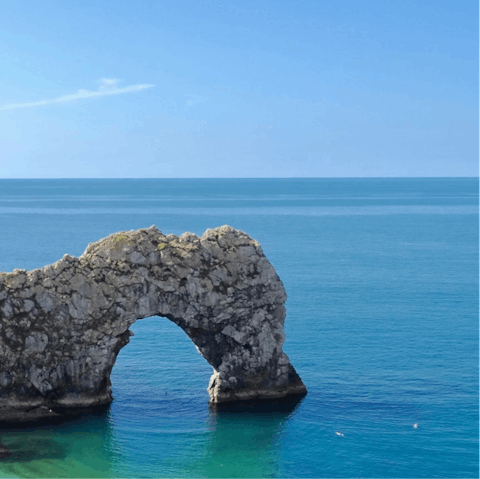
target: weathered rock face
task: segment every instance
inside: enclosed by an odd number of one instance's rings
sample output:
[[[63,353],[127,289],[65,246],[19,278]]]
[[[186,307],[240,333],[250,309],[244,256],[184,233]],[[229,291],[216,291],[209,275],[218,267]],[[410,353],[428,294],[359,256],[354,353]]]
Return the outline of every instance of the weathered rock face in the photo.
[[[165,316],[184,330],[214,370],[208,389],[212,403],[278,398],[306,393],[305,387],[282,350],[286,295],[282,283],[263,253],[259,244],[244,233],[227,226],[206,231],[200,238],[193,234],[165,235],[153,226],[147,229],[117,233],[90,245],[79,258],[66,255],[56,263],[34,271],[16,270],[12,273],[0,273],[0,420],[56,415],[55,409],[95,406],[112,402],[110,374],[118,353],[129,341],[129,328],[136,320],[154,315]]]

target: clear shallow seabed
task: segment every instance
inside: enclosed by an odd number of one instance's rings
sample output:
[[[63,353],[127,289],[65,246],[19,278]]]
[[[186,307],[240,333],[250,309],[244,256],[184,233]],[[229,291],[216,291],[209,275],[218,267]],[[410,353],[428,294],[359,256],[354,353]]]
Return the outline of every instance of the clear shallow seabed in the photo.
[[[114,232],[156,225],[163,233],[203,232],[208,228],[229,224],[258,240],[284,283],[288,295],[285,350],[310,392],[293,412],[216,412],[208,409],[206,389],[212,370],[181,329],[164,318],[147,318],[132,325],[135,335],[120,353],[112,373],[114,401],[106,413],[79,418],[56,426],[0,430],[0,441],[15,453],[0,461],[1,477],[479,477],[478,315],[478,179],[446,179],[124,180],[0,180],[0,271],[37,268],[56,261],[66,253],[80,256],[88,244]]]

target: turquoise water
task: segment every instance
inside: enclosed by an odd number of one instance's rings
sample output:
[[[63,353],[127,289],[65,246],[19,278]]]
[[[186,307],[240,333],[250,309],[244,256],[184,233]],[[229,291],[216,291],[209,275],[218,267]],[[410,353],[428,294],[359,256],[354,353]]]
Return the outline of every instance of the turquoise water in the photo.
[[[479,477],[478,318],[478,179],[274,179],[270,180],[0,180],[0,272],[41,267],[59,259],[66,253],[79,256],[90,243],[117,231],[156,226],[165,233],[193,232],[200,235],[208,228],[228,224],[257,238],[285,285],[288,294],[285,350],[310,392],[293,411],[247,410],[212,411],[208,406],[206,389],[212,370],[181,329],[164,318],[147,318],[132,325],[135,335],[119,355],[112,373],[114,401],[106,413],[86,416],[51,427],[0,429],[0,441],[13,451],[13,456],[0,460],[1,477]]]

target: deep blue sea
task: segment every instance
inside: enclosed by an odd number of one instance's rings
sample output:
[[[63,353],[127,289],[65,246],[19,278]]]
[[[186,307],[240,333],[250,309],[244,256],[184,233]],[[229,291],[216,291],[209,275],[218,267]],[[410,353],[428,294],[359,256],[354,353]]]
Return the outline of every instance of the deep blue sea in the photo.
[[[115,400],[107,412],[73,419],[58,425],[0,430],[0,441],[13,451],[13,455],[0,461],[0,477],[245,477],[390,478],[479,477],[479,257],[478,179],[439,179],[240,179],[0,180],[0,271],[37,268],[59,260],[65,253],[80,256],[88,244],[117,231],[156,226],[164,233],[180,234],[188,230],[201,236],[206,229],[228,224],[258,240],[284,284],[288,295],[285,351],[309,390],[308,395],[290,413],[264,409],[215,411],[208,407],[207,386],[212,370],[182,330],[165,318],[146,318],[132,325],[135,335],[119,355],[111,377]]]

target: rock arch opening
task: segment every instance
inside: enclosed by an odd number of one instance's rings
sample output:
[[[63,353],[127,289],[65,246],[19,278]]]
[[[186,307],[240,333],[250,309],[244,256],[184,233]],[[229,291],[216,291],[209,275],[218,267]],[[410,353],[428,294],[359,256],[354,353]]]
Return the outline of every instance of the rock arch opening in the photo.
[[[139,410],[142,415],[142,408],[151,407],[155,409],[173,401],[180,403],[185,402],[184,407],[193,402],[197,406],[209,400],[206,387],[212,374],[212,368],[200,354],[190,339],[183,330],[165,317],[149,317],[136,322],[129,328],[134,334],[130,338],[129,344],[122,348],[117,357],[111,373],[111,387],[115,403],[121,403],[130,409]]]
[[[84,407],[106,404],[112,401],[110,375],[119,351],[129,342],[130,326],[138,320],[153,316],[164,316],[182,328],[214,371],[208,387],[211,404],[277,398],[293,395],[304,395],[307,390],[282,349],[285,336],[283,330],[286,294],[282,283],[256,241],[244,233],[227,226],[206,231],[202,237],[187,232],[180,236],[165,235],[153,226],[147,229],[113,234],[89,246],[79,258],[66,255],[56,263],[33,271],[18,270],[0,275],[0,420],[14,413],[21,417],[34,410],[37,415],[55,414],[55,408]]]

